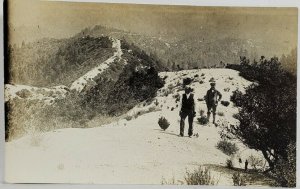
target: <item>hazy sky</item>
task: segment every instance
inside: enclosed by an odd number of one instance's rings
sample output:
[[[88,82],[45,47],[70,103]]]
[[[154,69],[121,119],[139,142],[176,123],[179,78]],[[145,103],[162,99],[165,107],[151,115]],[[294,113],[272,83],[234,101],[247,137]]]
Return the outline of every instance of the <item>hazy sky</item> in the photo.
[[[30,38],[51,37],[58,38],[67,37],[73,35],[86,27],[97,25],[103,25],[119,29],[150,35],[167,34],[170,36],[177,35],[191,36],[196,35],[205,35],[205,32],[215,33],[218,36],[224,34],[228,35],[232,37],[236,36],[244,38],[251,38],[268,40],[277,39],[284,41],[296,46],[297,42],[297,8],[232,8],[210,7],[174,6],[138,5],[118,4],[90,3],[51,2],[31,0],[10,0],[9,11],[9,21],[15,31],[21,33],[23,38]]]

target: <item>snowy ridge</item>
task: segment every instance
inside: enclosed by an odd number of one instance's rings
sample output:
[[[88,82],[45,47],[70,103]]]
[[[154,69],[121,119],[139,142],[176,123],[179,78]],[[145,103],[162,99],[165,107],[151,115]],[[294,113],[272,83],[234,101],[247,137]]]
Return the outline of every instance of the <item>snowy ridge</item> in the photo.
[[[105,61],[100,64],[96,67],[91,70],[81,77],[74,81],[71,85],[70,89],[73,90],[80,92],[87,86],[89,82],[93,82],[94,78],[99,74],[100,74],[108,68],[110,67],[108,66],[116,60],[121,60],[121,57],[123,53],[121,48],[121,44],[120,40],[112,38],[111,38],[113,42],[112,47],[116,49],[116,52],[114,52],[113,56],[112,56]]]
[[[90,121],[87,129],[71,128],[61,129],[35,135],[28,135],[5,144],[6,151],[5,156],[7,162],[5,178],[6,182],[14,182],[33,183],[37,182],[56,183],[86,183],[109,184],[161,184],[163,177],[168,181],[174,177],[176,184],[184,183],[184,177],[187,169],[192,171],[200,165],[210,165],[221,169],[212,169],[211,176],[218,181],[217,185],[233,185],[231,172],[226,169],[226,160],[231,159],[235,168],[243,169],[245,159],[251,155],[263,159],[261,153],[246,147],[237,141],[233,141],[239,148],[238,153],[233,157],[228,156],[216,148],[216,144],[221,140],[220,133],[226,124],[237,124],[237,120],[232,116],[239,111],[231,102],[229,106],[218,105],[218,111],[223,112],[225,116],[217,116],[218,128],[211,124],[205,125],[200,125],[197,120],[199,116],[199,110],[203,109],[206,114],[206,104],[200,100],[209,88],[209,80],[213,77],[216,81],[216,87],[223,95],[223,100],[229,101],[230,96],[235,89],[243,90],[252,83],[239,76],[239,72],[229,69],[203,69],[199,70],[185,70],[178,72],[159,72],[160,77],[165,78],[166,85],[159,90],[157,96],[153,102],[139,104],[127,113],[130,119],[124,119],[100,126],[101,118],[96,118]],[[180,100],[176,101],[175,95],[184,93],[180,86],[185,77],[191,77],[193,81],[190,85],[194,90],[197,116],[194,120],[194,133],[199,135],[191,138],[187,137],[188,124],[186,119],[185,137],[178,137],[179,131],[179,122]],[[169,121],[170,125],[166,131],[161,130],[157,123],[162,115]],[[238,158],[242,159],[243,163],[239,163]]]
[[[71,90],[75,90],[81,92],[85,87],[89,83],[93,82],[93,80],[96,76],[100,74],[108,68],[110,64],[116,60],[120,61],[123,53],[121,47],[121,43],[119,39],[110,38],[112,41],[112,48],[116,49],[113,55],[105,61],[100,63],[99,65],[88,72],[84,75],[79,78],[72,83],[70,89],[67,87],[68,86],[61,85],[49,88],[43,87],[36,87],[27,85],[23,85],[5,84],[5,102],[12,100],[16,98],[19,99],[34,100],[45,101],[45,104],[51,105],[55,99],[60,99],[65,98],[67,93]],[[122,63],[127,64],[127,62],[124,58]]]
[[[19,85],[5,84],[5,102],[12,100],[16,98],[18,99],[37,100],[44,101],[46,105],[47,104],[51,104],[53,103],[55,99],[60,99],[65,98],[66,95],[68,91],[67,87],[63,85],[56,86],[51,88],[42,88],[25,85]]]

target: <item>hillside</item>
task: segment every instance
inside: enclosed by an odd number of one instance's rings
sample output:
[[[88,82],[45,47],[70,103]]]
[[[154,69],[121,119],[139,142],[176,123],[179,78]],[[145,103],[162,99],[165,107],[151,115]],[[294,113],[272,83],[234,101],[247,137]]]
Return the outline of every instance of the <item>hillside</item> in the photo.
[[[113,121],[109,124],[101,125],[103,117],[96,117],[86,124],[88,128],[84,129],[74,128],[60,129],[48,132],[34,132],[21,138],[6,143],[6,182],[36,182],[59,183],[66,182],[79,183],[124,184],[160,184],[164,179],[168,181],[174,177],[176,184],[185,184],[184,177],[186,170],[195,170],[200,164],[211,168],[212,175],[219,185],[232,185],[232,174],[234,170],[226,169],[226,160],[231,159],[236,170],[244,168],[237,159],[241,158],[243,162],[251,155],[262,160],[262,155],[258,152],[247,148],[237,141],[233,141],[239,148],[237,154],[231,157],[224,154],[215,147],[220,138],[220,134],[224,128],[232,124],[237,124],[237,120],[232,116],[239,111],[232,103],[227,107],[220,104],[217,112],[222,112],[224,116],[217,116],[218,128],[211,124],[205,125],[200,125],[195,118],[194,123],[194,133],[199,135],[191,138],[185,137],[178,137],[179,129],[178,114],[181,101],[176,101],[177,94],[182,95],[182,78],[190,77],[194,80],[189,86],[193,87],[197,106],[197,119],[201,108],[206,111],[205,103],[201,100],[209,86],[209,80],[213,77],[217,83],[217,88],[223,95],[223,100],[229,101],[230,96],[234,90],[238,89],[242,91],[252,83],[239,76],[239,72],[229,69],[201,69],[197,70],[186,70],[178,72],[163,72],[158,75],[165,80],[164,88],[159,89],[154,100],[141,102],[129,111],[117,121]],[[247,180],[247,185],[270,185],[270,180],[256,173],[249,172],[247,176],[258,178],[254,180]],[[165,131],[160,129],[157,122],[162,115],[170,122],[170,127]]]
[[[265,41],[255,40],[255,38],[246,38],[239,35],[236,37],[232,36],[224,31],[225,33],[220,32],[219,36],[215,36],[215,33],[207,28],[202,28],[195,34],[191,35],[177,35],[165,33],[155,36],[145,35],[128,31],[120,30],[99,25],[92,28],[86,28],[76,35],[78,37],[86,36],[87,35],[97,37],[107,35],[122,39],[123,38],[130,43],[133,43],[148,54],[152,54],[159,58],[169,70],[174,70],[174,66],[177,67],[177,65],[184,69],[191,69],[197,67],[201,68],[210,67],[224,67],[224,63],[237,64],[240,62],[239,57],[244,56],[248,57],[251,61],[255,59],[258,60],[262,56],[269,57],[276,56],[280,57],[283,53],[288,54],[291,50],[286,41]]]
[[[81,53],[87,57],[85,62],[71,61],[63,63],[61,62],[50,62],[42,67],[48,70],[52,68],[51,66],[61,67],[62,68],[54,72],[47,72],[47,78],[42,80],[43,86],[39,87],[30,84],[38,84],[39,80],[34,80],[34,75],[39,77],[46,76],[46,75],[28,74],[28,78],[20,81],[22,74],[18,76],[12,75],[11,82],[5,84],[6,120],[6,140],[8,140],[9,136],[18,137],[27,133],[27,131],[36,127],[40,130],[47,131],[59,128],[70,127],[75,127],[79,123],[84,123],[91,119],[97,115],[120,115],[130,109],[143,100],[150,99],[154,96],[158,88],[163,87],[163,82],[158,76],[157,69],[160,69],[160,62],[154,57],[149,56],[133,44],[129,45],[126,41],[110,37],[82,37],[73,39],[71,47],[66,43],[66,48],[61,46],[57,49],[65,49],[72,48],[71,53],[76,48],[76,52],[80,52],[82,47],[86,52]],[[76,53],[68,58],[74,60],[81,60],[82,56]],[[14,64],[21,62],[13,62],[12,65],[17,70],[25,65]],[[107,51],[112,51],[111,56],[100,56]],[[61,56],[68,57],[69,53],[62,53],[64,50],[59,50]],[[56,80],[60,83],[67,83],[67,85],[54,85]],[[138,96],[142,89],[145,95]],[[57,119],[66,124],[57,124]],[[48,77],[55,73],[56,77]],[[141,82],[131,82],[136,80]],[[22,51],[18,49],[23,53],[27,50]],[[21,83],[13,83],[18,81]],[[74,44],[79,45],[74,47]],[[149,79],[150,82],[145,82]]]
[[[59,40],[53,39],[44,39],[28,44],[23,43],[21,47],[14,46],[10,46],[9,50],[10,56],[8,68],[9,72],[6,79],[6,83],[30,85],[41,87],[51,87],[57,85],[65,85],[67,86],[78,77],[113,55],[112,41],[107,37],[89,38],[91,37],[84,37],[80,38],[71,38]]]

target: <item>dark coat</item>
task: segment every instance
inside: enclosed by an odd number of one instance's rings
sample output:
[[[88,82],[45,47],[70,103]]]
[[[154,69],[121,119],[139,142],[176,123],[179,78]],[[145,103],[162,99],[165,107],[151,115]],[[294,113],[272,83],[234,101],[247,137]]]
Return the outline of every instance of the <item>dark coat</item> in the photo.
[[[194,112],[195,111],[195,107],[194,96],[191,92],[189,97],[188,99],[186,94],[183,94],[182,99],[182,104],[181,111],[187,112],[192,111]]]
[[[207,105],[216,105],[218,101],[220,101],[222,97],[222,95],[218,90],[214,89],[215,90],[209,89],[207,92],[207,93],[205,97],[205,98]]]

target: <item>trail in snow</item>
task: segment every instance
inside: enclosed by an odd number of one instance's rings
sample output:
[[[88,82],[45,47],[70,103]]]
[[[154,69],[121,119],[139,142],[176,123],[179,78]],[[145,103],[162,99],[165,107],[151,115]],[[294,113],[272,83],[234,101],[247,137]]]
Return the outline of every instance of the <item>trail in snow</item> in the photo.
[[[229,101],[232,91],[238,88],[241,90],[250,85],[250,82],[240,77],[238,72],[230,69],[204,69],[200,70],[186,70],[178,72],[163,72],[158,75],[163,78],[167,76],[165,85],[158,93],[156,98],[151,104],[145,105],[141,103],[131,110],[127,115],[135,115],[142,111],[149,112],[130,120],[123,119],[100,127],[99,120],[95,119],[87,124],[94,128],[80,129],[73,128],[61,129],[36,135],[28,135],[5,144],[6,153],[5,180],[9,182],[34,183],[38,182],[55,183],[86,183],[109,184],[160,184],[164,177],[167,181],[173,178],[183,183],[186,169],[192,171],[200,165],[208,164],[223,167],[225,172],[212,171],[212,176],[218,181],[218,185],[233,185],[231,172],[226,172],[226,160],[230,158],[215,147],[220,138],[222,126],[216,127],[210,124],[202,126],[194,118],[194,134],[198,133],[199,137],[178,137],[179,131],[179,117],[180,103],[175,100],[174,95],[178,94],[181,96],[183,92],[177,83],[187,76],[195,79],[190,85],[194,90],[197,107],[197,119],[199,115],[199,109],[206,110],[205,102],[196,100],[203,97],[210,86],[209,81],[213,76],[217,83],[217,88],[223,95],[223,100]],[[238,112],[238,108],[231,103],[228,107],[219,104],[218,111],[224,112],[224,116],[217,116],[217,123],[235,124],[236,120],[233,118],[233,114]],[[234,167],[243,169],[243,164],[239,164],[238,157],[244,161],[251,155],[262,157],[262,153],[252,150],[236,142],[240,150],[232,160]],[[170,126],[165,132],[160,129],[157,122],[162,115],[170,122]],[[153,107],[160,110],[152,112],[148,110]],[[186,119],[185,136],[187,136],[188,127]],[[169,90],[168,96],[164,91]]]
[[[93,81],[95,77],[99,74],[100,74],[108,68],[109,68],[109,65],[115,61],[117,59],[121,60],[121,57],[123,53],[121,47],[121,45],[120,40],[112,38],[113,43],[112,47],[116,49],[116,52],[114,52],[113,56],[108,59],[100,64],[96,67],[91,70],[81,77],[76,80],[72,83],[70,88],[71,90],[75,90],[79,92],[81,92],[85,87],[88,83],[89,81]]]
[[[16,98],[20,99],[35,100],[45,101],[45,104],[52,104],[56,98],[65,98],[69,90],[68,86],[61,85],[50,88],[42,87],[44,88],[30,86],[28,85],[23,85],[5,84],[5,102],[12,100]],[[112,47],[116,50],[112,56],[88,72],[84,75],[73,82],[70,88],[71,90],[74,89],[80,93],[88,83],[88,82],[93,80],[98,74],[100,74],[108,68],[110,64],[116,60],[116,59],[120,61],[123,53],[121,47],[121,43],[119,39],[111,38],[112,42],[113,42]],[[124,60],[124,64],[127,64],[126,60]]]

